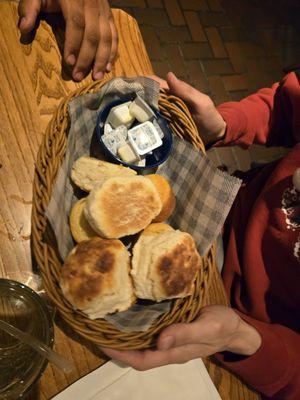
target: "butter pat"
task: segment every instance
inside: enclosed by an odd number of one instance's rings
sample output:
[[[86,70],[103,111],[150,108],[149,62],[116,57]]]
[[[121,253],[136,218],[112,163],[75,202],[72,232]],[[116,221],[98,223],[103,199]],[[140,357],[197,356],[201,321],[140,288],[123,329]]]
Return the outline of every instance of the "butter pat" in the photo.
[[[110,124],[114,128],[116,128],[120,126],[120,125],[124,125],[128,128],[131,126],[135,119],[135,117],[130,113],[129,108],[132,102],[126,102],[126,103],[113,107],[110,111],[106,122]]]
[[[112,127],[109,123],[105,123],[104,128],[104,135],[107,135],[113,132],[113,128]]]
[[[122,161],[123,161],[129,164],[133,164],[139,161],[139,159],[138,155],[137,155],[129,144],[126,144],[118,148],[118,155]]]
[[[145,167],[146,165],[146,159],[144,158],[142,159],[138,162],[134,165],[136,165],[140,167]]]
[[[155,115],[153,111],[149,105],[138,95],[137,96],[134,101],[130,103],[129,109],[130,113],[141,123],[145,122],[149,120],[153,117],[155,117]]]
[[[126,140],[128,135],[128,131],[125,125],[121,125],[119,126],[114,130],[112,132],[113,135],[118,136],[124,139],[125,140]]]
[[[126,142],[122,134],[121,133],[114,130],[112,133],[105,135],[102,136],[102,140],[106,147],[115,155],[117,154],[118,149],[126,144]]]
[[[133,149],[136,153],[140,155],[144,155],[157,148],[162,145],[162,141],[157,131],[152,123],[147,121],[129,130],[128,131],[128,138]]]

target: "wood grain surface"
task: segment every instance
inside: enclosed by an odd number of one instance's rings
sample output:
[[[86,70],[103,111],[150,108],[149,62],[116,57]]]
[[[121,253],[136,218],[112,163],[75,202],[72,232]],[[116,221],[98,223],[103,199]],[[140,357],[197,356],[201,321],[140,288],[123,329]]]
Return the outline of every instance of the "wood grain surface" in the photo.
[[[61,54],[63,35],[60,20],[41,21],[33,38],[21,38],[17,28],[17,2],[0,1],[0,177],[0,276],[26,282],[35,267],[32,263],[30,247],[32,188],[36,155],[45,129],[60,99],[71,91],[91,80],[90,75],[81,83],[74,83],[62,63]],[[44,400],[49,399],[76,380],[88,373],[103,363],[105,359],[98,348],[80,337],[56,315],[55,324],[55,350],[74,360],[76,370],[67,376],[55,367],[49,365],[39,383],[30,396],[30,400]],[[119,33],[119,57],[113,70],[108,76],[124,76],[151,75],[153,71],[138,28],[135,20],[121,10],[114,10],[114,16]],[[235,377],[206,359],[209,372],[222,398],[226,400],[252,400],[260,398],[245,386]],[[227,303],[220,278],[216,270],[208,303]]]

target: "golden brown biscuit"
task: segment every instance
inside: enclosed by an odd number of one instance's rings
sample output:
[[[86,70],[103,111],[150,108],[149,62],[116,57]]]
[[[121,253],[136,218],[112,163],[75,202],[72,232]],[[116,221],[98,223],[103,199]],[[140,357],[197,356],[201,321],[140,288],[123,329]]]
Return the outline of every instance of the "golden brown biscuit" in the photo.
[[[132,266],[131,275],[133,279],[136,297],[158,301],[174,298],[181,298],[190,295],[194,287],[194,283],[201,264],[201,259],[196,248],[194,240],[190,234],[177,230],[167,230],[156,233],[141,234],[133,249]]]
[[[110,240],[98,238],[93,238],[88,240],[80,242],[71,252],[65,261],[60,279],[60,286],[65,297],[71,303],[73,307],[80,310],[86,314],[92,319],[101,318],[110,313],[127,310],[132,305],[135,300],[132,284],[129,274],[129,253],[120,240]]]
[[[77,243],[95,236],[98,236],[88,223],[85,217],[83,212],[86,201],[86,198],[82,198],[82,199],[75,203],[71,211],[70,216],[70,227],[71,233],[74,239]]]
[[[161,223],[161,222],[159,223],[152,223],[142,231],[141,235],[151,235],[174,230],[171,226],[165,223]]]
[[[112,178],[107,180],[100,186],[92,190],[87,198],[87,202],[84,210],[85,216],[92,227],[100,236],[110,238],[119,238],[137,233],[144,229],[160,213],[162,205],[159,195],[155,187],[151,181],[142,176]]]
[[[150,179],[157,189],[161,199],[162,203],[162,209],[160,213],[155,218],[152,222],[162,222],[168,219],[173,212],[176,204],[176,199],[172,189],[167,179],[162,176],[158,174],[152,174],[144,176]]]
[[[126,167],[100,160],[95,158],[83,156],[76,160],[72,166],[71,175],[72,180],[78,187],[87,192],[91,191],[94,188],[101,184],[107,179],[114,177],[125,176],[136,176],[136,171]]]

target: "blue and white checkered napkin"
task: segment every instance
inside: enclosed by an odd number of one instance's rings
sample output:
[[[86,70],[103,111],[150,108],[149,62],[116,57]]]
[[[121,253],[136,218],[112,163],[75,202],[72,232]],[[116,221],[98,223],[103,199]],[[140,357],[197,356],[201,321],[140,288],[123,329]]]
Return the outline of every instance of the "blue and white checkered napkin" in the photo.
[[[168,222],[175,228],[188,232],[194,237],[200,254],[204,256],[218,236],[240,186],[241,182],[237,179],[217,169],[210,160],[195,149],[190,143],[174,137],[173,149],[168,160],[157,171],[168,179],[176,196],[176,209]],[[124,97],[131,93],[136,92],[153,107],[158,108],[159,87],[156,82],[148,78],[139,78],[132,79],[117,78],[104,85],[98,93],[79,96],[69,103],[69,113],[71,122],[65,158],[58,173],[46,214],[56,236],[58,247],[61,256],[64,260],[74,245],[69,226],[69,216],[72,206],[78,199],[75,194],[70,178],[71,167],[76,159],[82,156],[91,154],[91,144],[98,113],[106,105],[117,98]],[[138,331],[147,330],[156,318],[169,310],[171,302],[164,302],[157,304],[144,306],[136,305],[127,311],[107,316],[106,319],[123,331]]]

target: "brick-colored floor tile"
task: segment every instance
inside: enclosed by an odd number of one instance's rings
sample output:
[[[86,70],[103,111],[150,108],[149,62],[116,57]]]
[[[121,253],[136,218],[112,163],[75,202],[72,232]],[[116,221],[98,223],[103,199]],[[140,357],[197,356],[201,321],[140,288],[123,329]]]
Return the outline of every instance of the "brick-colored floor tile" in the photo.
[[[186,62],[187,67],[187,71],[190,83],[199,90],[206,93],[210,91],[209,90],[208,82],[202,70],[200,63],[197,61],[192,60]]]
[[[121,6],[123,7],[114,6],[114,8],[119,8],[121,9],[128,14],[134,18],[135,18],[134,13],[136,8],[132,8]]]
[[[226,90],[229,91],[233,91],[246,90],[248,87],[249,83],[246,74],[240,74],[242,75],[237,75],[223,76],[222,79]]]
[[[257,59],[252,59],[246,58],[244,61],[245,64],[247,69],[248,75],[249,89],[253,92],[257,90],[261,87],[263,86],[264,78],[261,73],[259,66],[257,62]]]
[[[232,102],[233,101],[239,101],[243,99],[249,95],[250,93],[249,94],[248,90],[234,90],[236,91],[229,92],[229,94]]]
[[[212,49],[213,53],[216,58],[225,58],[228,56],[222,40],[219,33],[217,28],[215,27],[210,27],[205,29],[208,39]]]
[[[166,61],[153,61],[152,64],[155,74],[164,79],[169,71],[171,70],[169,63]]]
[[[184,56],[186,60],[196,59],[200,59],[212,58],[213,54],[211,48],[208,43],[184,43],[181,45],[181,49]]]
[[[226,26],[230,25],[230,22],[228,18],[224,13],[208,12],[200,12],[199,15],[203,26],[212,26],[219,27]]]
[[[162,8],[164,7],[162,1],[163,0],[147,0],[147,3],[149,7],[154,8]]]
[[[179,0],[181,6],[183,10],[192,10],[194,11],[207,10],[208,8],[207,4],[205,0]]]
[[[241,29],[234,27],[229,26],[227,27],[219,27],[219,31],[222,38],[225,42],[230,41],[242,41],[247,39],[245,32]]]
[[[167,51],[168,61],[171,66],[172,71],[179,77],[186,77],[186,69],[183,57],[179,47],[178,44],[171,44],[167,47]]]
[[[224,44],[226,48],[229,56],[229,58],[235,71],[239,73],[245,72],[246,67],[245,64],[245,57],[241,48],[239,42],[228,42]]]
[[[135,10],[135,17],[139,22],[140,24],[154,26],[154,27],[169,26],[169,20],[167,14],[164,10],[152,9],[146,8],[144,9],[139,9]]]
[[[234,71],[230,62],[226,59],[223,60],[219,59],[212,59],[210,60],[205,60],[201,61],[205,71],[208,76],[215,75],[224,75],[234,73]]]
[[[228,93],[225,88],[224,84],[220,76],[218,75],[214,75],[216,76],[212,76],[208,77],[208,80],[213,99],[216,105],[218,105],[222,103],[230,100],[230,97]]]
[[[219,0],[207,0],[208,6],[211,11],[218,12],[224,12],[224,9],[221,4]]]
[[[257,44],[246,41],[242,42],[240,42],[240,46],[246,57],[247,56],[256,56],[254,57],[260,56],[264,56],[265,54],[265,50],[262,45]]]
[[[189,31],[187,27],[175,27],[171,26],[169,27],[163,27],[159,28],[159,32],[161,41],[165,43],[182,42],[187,42],[191,40],[191,36]]]
[[[205,33],[203,29],[197,13],[193,11],[185,11],[184,13],[187,24],[193,41],[197,42],[206,41],[207,39]]]
[[[142,8],[146,7],[146,4],[144,0],[113,0],[112,5],[114,7],[131,7]]]
[[[162,60],[166,58],[165,55],[165,50],[161,47],[159,37],[157,34],[156,30],[154,27],[146,26],[141,26],[140,28],[147,51],[149,55],[152,60]]]
[[[282,68],[300,60],[300,30],[298,22],[300,18],[300,7],[299,0],[290,0],[286,2],[261,2],[249,0],[110,0],[111,7],[120,7],[137,19],[155,72],[163,78],[170,69],[174,71],[178,76],[210,95],[217,104],[230,100],[237,101],[262,87],[268,87],[283,76]],[[220,163],[226,162],[230,170],[247,168],[249,157],[253,160],[256,153],[261,161],[265,155],[255,150],[244,154],[232,148],[225,149],[225,153],[220,150],[215,151],[216,160]],[[279,156],[273,152],[274,157]]]
[[[175,26],[180,26],[185,25],[185,20],[182,12],[177,0],[164,0],[164,4],[168,14],[171,24]]]

